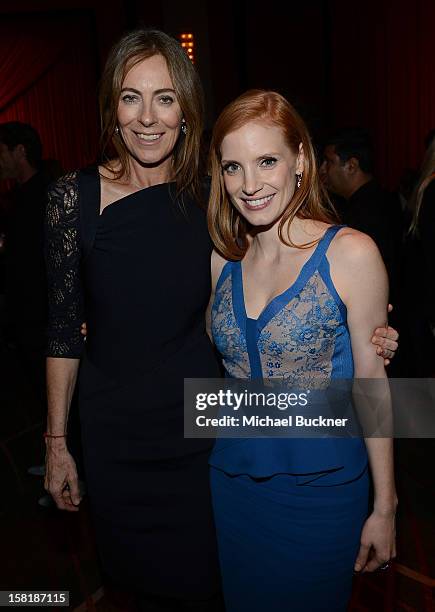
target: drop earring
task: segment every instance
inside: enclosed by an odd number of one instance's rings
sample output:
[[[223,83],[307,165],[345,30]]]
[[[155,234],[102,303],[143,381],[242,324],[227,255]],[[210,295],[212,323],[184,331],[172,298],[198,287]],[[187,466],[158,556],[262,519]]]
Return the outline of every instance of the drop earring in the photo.
[[[115,135],[119,135],[119,128],[120,127],[116,126],[114,131],[115,133]]]
[[[301,185],[303,173],[298,173],[296,174],[297,180],[297,189],[299,189]]]
[[[185,120],[183,117],[181,124],[181,130],[184,135],[188,134],[187,133],[187,125]]]

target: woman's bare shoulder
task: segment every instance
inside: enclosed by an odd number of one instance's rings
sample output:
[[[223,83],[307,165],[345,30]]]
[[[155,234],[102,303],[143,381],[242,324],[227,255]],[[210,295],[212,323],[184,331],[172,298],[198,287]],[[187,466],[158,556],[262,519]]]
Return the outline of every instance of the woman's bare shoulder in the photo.
[[[342,300],[348,306],[354,302],[355,296],[360,299],[362,294],[367,298],[374,291],[383,296],[388,290],[388,278],[382,257],[376,244],[370,236],[357,230],[346,227],[339,231],[333,240],[327,253],[327,258],[329,263],[332,280],[336,289]]]
[[[366,261],[374,257],[380,256],[377,245],[371,237],[364,233],[349,227],[343,227],[337,234],[331,244],[328,254],[328,258],[332,258],[343,261],[344,264],[356,263]]]
[[[370,236],[357,230],[346,227],[338,232],[331,244],[327,254],[333,282],[344,303],[348,305],[350,298],[362,290],[369,294],[373,289],[383,294],[388,289],[388,278],[382,257],[376,244]]]

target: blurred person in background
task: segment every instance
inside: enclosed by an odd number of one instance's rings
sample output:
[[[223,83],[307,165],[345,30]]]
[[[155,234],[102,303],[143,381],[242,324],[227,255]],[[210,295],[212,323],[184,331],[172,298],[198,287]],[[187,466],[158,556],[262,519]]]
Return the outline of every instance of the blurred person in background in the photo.
[[[47,407],[46,395],[45,364],[46,332],[48,312],[47,297],[47,284],[44,257],[44,222],[48,184],[62,174],[62,168],[57,160],[43,160],[41,139],[37,129],[26,123],[14,121],[0,124],[0,179],[11,181],[14,187],[4,194],[5,204],[2,208],[0,238],[1,263],[4,274],[3,286],[4,296],[4,307],[2,321],[4,343],[17,357],[22,379],[30,386],[33,400],[28,405],[33,423],[43,421]],[[39,464],[29,467],[29,472],[37,476],[45,474],[42,455]],[[40,499],[48,501],[48,496]]]
[[[12,179],[16,183],[8,195],[11,203],[4,230],[5,282],[5,335],[8,343],[17,353],[22,369],[23,377],[31,383],[36,399],[37,412],[34,416],[42,420],[46,405],[45,376],[45,362],[44,358],[46,339],[47,311],[47,287],[43,251],[43,226],[46,202],[46,193],[49,181],[42,170],[42,146],[39,134],[31,125],[15,121],[0,124],[0,179]]]
[[[6,192],[2,192],[0,195],[0,347],[4,348],[5,344],[5,269],[5,243],[8,212],[9,212],[9,199]]]
[[[389,275],[390,287],[390,301],[396,303],[397,289],[403,229],[403,217],[399,199],[383,189],[374,176],[374,157],[372,144],[368,132],[361,128],[348,128],[337,132],[327,139],[324,149],[321,170],[327,189],[343,198],[342,205],[337,207],[342,222],[351,227],[367,234],[374,240],[380,251]]]
[[[409,357],[407,361],[407,375],[420,377],[435,376],[435,137],[428,140],[425,156],[422,162],[420,176],[411,196],[409,204],[413,216],[405,247],[405,255],[404,282],[402,296],[404,315],[403,345]],[[419,293],[419,301],[415,299],[416,291],[420,288],[424,288]]]

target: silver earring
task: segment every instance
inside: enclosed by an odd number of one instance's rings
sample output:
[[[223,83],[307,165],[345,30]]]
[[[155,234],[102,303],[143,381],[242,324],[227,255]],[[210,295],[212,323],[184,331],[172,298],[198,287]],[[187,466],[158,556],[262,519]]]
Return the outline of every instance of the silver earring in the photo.
[[[299,189],[301,185],[303,173],[298,173],[296,174],[297,180],[297,189]]]
[[[115,134],[118,135],[119,133],[119,128],[117,125],[115,128]]]
[[[184,135],[188,134],[187,133],[187,125],[185,120],[183,117],[181,124],[181,130]]]

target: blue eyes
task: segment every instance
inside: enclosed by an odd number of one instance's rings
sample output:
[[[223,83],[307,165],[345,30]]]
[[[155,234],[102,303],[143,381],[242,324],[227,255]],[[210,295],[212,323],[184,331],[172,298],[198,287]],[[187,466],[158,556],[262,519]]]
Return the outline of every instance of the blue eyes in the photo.
[[[267,157],[260,160],[259,165],[261,168],[266,169],[274,167],[276,165],[277,159],[272,157]],[[223,166],[223,171],[228,174],[232,175],[236,173],[240,168],[239,164],[235,162],[229,162]]]
[[[237,170],[239,167],[237,164],[233,163],[228,163],[223,166],[223,170],[228,174],[234,174]]]
[[[278,159],[274,158],[270,157],[271,158],[265,158],[262,160],[260,165],[263,167],[268,168],[272,167],[276,164],[277,160]]]

